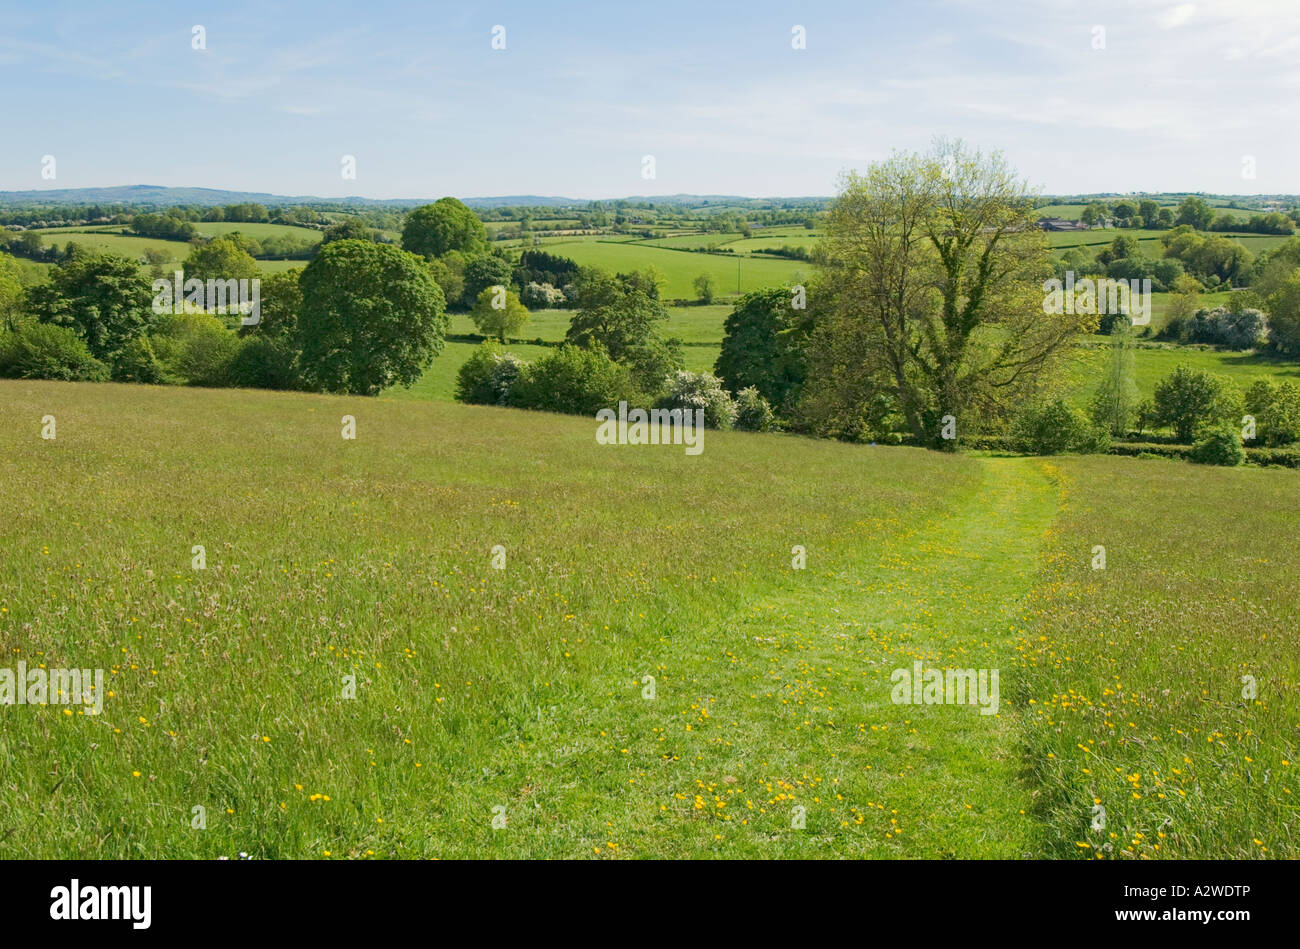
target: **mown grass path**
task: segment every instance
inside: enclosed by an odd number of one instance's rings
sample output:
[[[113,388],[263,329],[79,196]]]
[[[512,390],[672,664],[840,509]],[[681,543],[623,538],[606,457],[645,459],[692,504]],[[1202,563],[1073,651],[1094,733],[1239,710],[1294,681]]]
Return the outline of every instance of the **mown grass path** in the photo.
[[[952,499],[946,513],[898,533],[831,576],[816,569],[817,551],[792,582],[711,628],[663,638],[642,655],[645,672],[656,676],[651,700],[644,679],[627,678],[591,707],[563,710],[542,730],[555,741],[521,742],[528,750],[501,777],[527,792],[504,805],[517,819],[491,840],[501,852],[577,856],[575,842],[588,854],[654,856],[1017,857],[1036,853],[1028,790],[1020,781],[1015,709],[1009,701],[1018,609],[1033,583],[1040,546],[1055,514],[1055,492],[1042,464],[1030,459],[980,459],[984,475],[976,490]],[[926,667],[1000,670],[1000,714],[983,716],[975,705],[896,705],[891,700],[891,673],[918,660]],[[584,753],[571,737],[600,725],[603,749]]]

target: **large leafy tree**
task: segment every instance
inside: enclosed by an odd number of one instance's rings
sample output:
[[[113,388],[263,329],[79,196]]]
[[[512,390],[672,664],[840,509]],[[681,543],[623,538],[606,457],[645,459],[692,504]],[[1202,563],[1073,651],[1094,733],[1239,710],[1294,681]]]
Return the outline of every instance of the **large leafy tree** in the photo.
[[[1252,264],[1251,291],[1256,301],[1260,303],[1267,300],[1290,276],[1300,269],[1300,237],[1291,237],[1272,250],[1262,254]]]
[[[496,336],[501,343],[507,342],[507,334],[517,334],[531,315],[515,293],[503,285],[485,287],[479,294],[470,313],[471,318],[481,333]]]
[[[665,384],[669,373],[682,367],[680,344],[677,339],[663,339],[658,330],[659,325],[669,319],[669,313],[660,301],[650,295],[656,285],[652,274],[642,273],[612,275],[597,268],[580,268],[575,283],[577,311],[571,319],[565,340],[586,347],[597,345],[605,350],[612,359],[629,367],[635,384],[646,394],[656,394]]]
[[[1295,355],[1300,354],[1300,270],[1296,270],[1275,289],[1266,300],[1269,308],[1270,342],[1274,348],[1288,354]]]
[[[453,251],[440,258],[427,258],[427,264],[431,274],[442,290],[449,306],[452,306],[462,300],[464,294],[465,278],[465,259],[461,253]]]
[[[1188,196],[1178,206],[1174,220],[1177,225],[1186,225],[1198,230],[1207,230],[1212,225],[1214,210],[1202,199],[1195,196]]]
[[[657,325],[670,317],[666,308],[648,294],[641,283],[624,279],[597,268],[582,267],[575,281],[577,311],[572,318],[566,336],[568,341],[584,347],[598,342],[616,362],[621,360],[629,350],[645,342],[657,332]]]
[[[1079,331],[1095,328],[1095,316],[1045,314],[1043,280],[1050,272],[1044,235],[1035,226],[1031,194],[1001,156],[972,153],[960,144],[940,141],[929,156],[899,154],[870,166],[865,175],[849,174],[828,213],[824,277],[810,349],[809,386],[817,390],[809,404],[813,428],[824,428],[826,405],[836,416],[871,413],[880,396],[887,396],[917,441],[952,448],[956,440],[941,439],[944,416],[952,416],[959,433],[1001,422],[1022,398],[1041,389]]]
[[[22,285],[14,258],[0,251],[0,330],[14,330],[20,322],[26,306],[26,295]]]
[[[77,254],[55,269],[48,283],[36,286],[29,291],[30,310],[42,321],[73,328],[86,342],[92,354],[102,360],[110,360],[132,340],[147,329],[152,320],[152,293],[150,281],[133,260],[117,255],[91,255]]]
[[[352,239],[327,244],[303,272],[299,282],[303,294],[295,336],[304,378],[312,387],[324,391],[374,395],[395,384],[409,385],[416,381],[442,348],[448,325],[443,294],[422,259],[392,246]]]
[[[1105,222],[1109,212],[1107,207],[1102,201],[1092,201],[1082,209],[1080,220],[1085,224],[1089,226],[1094,226]]]
[[[729,391],[736,392],[752,386],[772,405],[778,408],[788,407],[797,396],[805,374],[803,346],[806,341],[808,310],[801,308],[807,296],[797,289],[769,288],[748,293],[737,302],[725,323],[725,334],[714,370]]]
[[[302,303],[302,294],[299,281],[303,271],[299,267],[282,272],[268,274],[260,279],[259,320],[256,324],[239,326],[240,336],[254,335],[288,341],[295,336],[299,313]]]
[[[511,284],[512,264],[504,257],[491,253],[484,253],[472,256],[466,260],[463,269],[462,302],[465,307],[473,308],[483,290],[492,286],[507,285]]]
[[[481,220],[463,203],[451,197],[445,197],[433,203],[416,208],[408,214],[403,228],[402,245],[405,250],[426,257],[440,257],[453,249],[469,255],[486,249],[486,230]]]
[[[348,217],[326,228],[322,236],[321,243],[323,245],[339,240],[352,239],[373,240],[375,232],[360,219],[355,217]]]
[[[1205,371],[1181,365],[1157,384],[1154,393],[1154,406],[1157,421],[1172,428],[1180,441],[1191,443],[1198,429],[1204,426],[1233,421],[1240,415],[1240,397],[1232,387],[1221,379]]]

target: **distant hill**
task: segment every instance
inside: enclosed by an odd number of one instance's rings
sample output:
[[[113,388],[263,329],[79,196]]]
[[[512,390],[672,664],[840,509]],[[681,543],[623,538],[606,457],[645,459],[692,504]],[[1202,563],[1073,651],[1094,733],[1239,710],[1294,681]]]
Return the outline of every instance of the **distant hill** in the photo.
[[[504,207],[585,207],[592,202],[590,200],[555,196],[516,195],[512,196],[484,197],[472,197],[459,199],[466,205],[475,208],[492,209]],[[427,203],[423,200],[415,203]]]
[[[0,191],[0,206],[43,204],[115,204],[165,206],[187,205],[210,206],[244,203],[257,203],[269,206],[312,204],[409,207],[424,203],[423,199],[402,199],[380,200],[357,197],[337,198],[324,198],[312,196],[286,196],[260,192],[245,192],[203,188],[130,185],[98,188],[52,189],[17,191]]]
[[[436,200],[436,196],[420,198],[374,199],[361,197],[329,198],[308,195],[290,196],[261,192],[248,192],[192,187],[171,187],[152,185],[129,185],[101,188],[51,189],[16,191],[0,191],[0,207],[11,206],[88,204],[168,207],[180,205],[211,206],[254,202],[269,207],[292,205],[312,205],[408,208]],[[741,196],[676,194],[602,199],[602,203],[612,204],[618,201],[695,207],[800,204],[827,201],[827,197],[755,198]],[[489,209],[511,206],[560,207],[587,207],[592,201],[561,196],[511,195],[461,198],[470,207]]]

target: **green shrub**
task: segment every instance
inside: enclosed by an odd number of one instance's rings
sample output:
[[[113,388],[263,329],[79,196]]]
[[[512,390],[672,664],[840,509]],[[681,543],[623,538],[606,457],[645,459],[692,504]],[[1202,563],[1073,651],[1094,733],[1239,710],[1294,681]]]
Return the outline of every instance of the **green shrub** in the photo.
[[[1108,450],[1110,454],[1151,458],[1187,459],[1191,451],[1190,446],[1184,445],[1156,442],[1126,442],[1118,441],[1112,443]]]
[[[150,336],[150,342],[169,375],[187,385],[195,386],[218,387],[231,385],[231,366],[240,349],[240,340],[216,317],[200,313],[166,314],[160,318]]]
[[[1230,466],[1240,465],[1246,457],[1239,431],[1233,426],[1225,424],[1218,424],[1201,429],[1190,455],[1192,461],[1203,464]]]
[[[509,404],[516,407],[581,415],[593,416],[601,408],[616,408],[620,401],[634,402],[637,398],[627,368],[613,362],[599,345],[588,348],[565,344],[523,368],[510,392]]]
[[[219,331],[213,330],[198,334],[188,342],[180,363],[182,373],[190,386],[215,387],[232,385],[231,372],[232,363],[240,350],[240,342],[236,336],[222,327]]]
[[[1247,448],[1246,452],[1247,462],[1263,466],[1277,466],[1293,468],[1300,468],[1300,450],[1293,448]]]
[[[1013,436],[993,433],[975,433],[965,435],[961,440],[961,446],[968,450],[1013,451],[1018,450],[1016,440]],[[891,444],[896,443],[891,441],[886,437],[885,442]],[[897,443],[902,442],[902,435]],[[888,433],[895,435],[899,433]]]
[[[1105,451],[1110,443],[1106,433],[1094,425],[1082,412],[1071,408],[1062,400],[1049,403],[1027,406],[1018,413],[1012,425],[1012,444],[1017,450],[1031,454],[1048,455],[1070,452],[1088,453]]]
[[[469,404],[510,405],[513,388],[527,364],[512,354],[503,352],[499,344],[493,341],[488,341],[478,346],[458,372],[455,399]]]
[[[1288,445],[1300,440],[1300,388],[1288,381],[1276,384],[1267,379],[1259,379],[1247,391],[1245,397],[1245,410],[1253,416],[1256,422],[1255,444],[1273,447]]]
[[[735,400],[736,415],[734,425],[737,430],[763,432],[771,431],[775,426],[775,416],[771,407],[754,385],[738,391]]]
[[[717,377],[709,373],[696,373],[684,370],[678,370],[668,378],[667,393],[660,399],[659,408],[691,410],[703,409],[705,426],[709,428],[722,429],[731,428],[736,421],[737,411],[736,405]]]
[[[31,323],[0,336],[0,376],[9,378],[61,380],[66,381],[106,381],[109,377],[108,367],[93,356],[83,338],[72,328],[43,323]]]
[[[175,382],[158,356],[147,336],[139,336],[129,341],[114,359],[112,369],[112,380],[120,382],[128,382],[148,384],[166,384]]]
[[[228,372],[229,384],[240,387],[276,390],[302,389],[303,384],[297,365],[297,353],[286,339],[272,337],[252,336],[245,339],[229,363]]]
[[[1117,312],[1115,313],[1104,313],[1099,318],[1097,334],[1113,336],[1129,332],[1132,328],[1133,317],[1126,312]]]

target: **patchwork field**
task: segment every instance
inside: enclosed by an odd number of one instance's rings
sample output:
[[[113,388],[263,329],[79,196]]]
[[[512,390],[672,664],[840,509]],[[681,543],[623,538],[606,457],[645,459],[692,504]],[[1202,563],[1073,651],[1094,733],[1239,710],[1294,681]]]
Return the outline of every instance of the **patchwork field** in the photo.
[[[591,420],[482,408],[309,395],[4,381],[0,386],[0,646],[13,662],[106,669],[101,715],[53,705],[0,708],[0,849],[6,856],[181,857],[641,856],[1297,856],[1294,756],[1297,724],[1296,471],[1211,471],[1171,462],[978,458],[709,431],[704,454],[596,445]],[[913,665],[1001,670],[998,714],[963,705],[894,705],[890,672]],[[1238,698],[1243,673],[1258,677],[1258,702]],[[1106,831],[1091,831],[1095,798],[1106,807]],[[1094,544],[1107,545],[1107,569],[1091,570]],[[343,414],[356,416],[356,440],[339,437]],[[42,416],[57,417],[57,438],[41,439]],[[806,549],[806,569],[792,569],[793,547]],[[205,546],[205,569],[193,569],[194,545]]]

